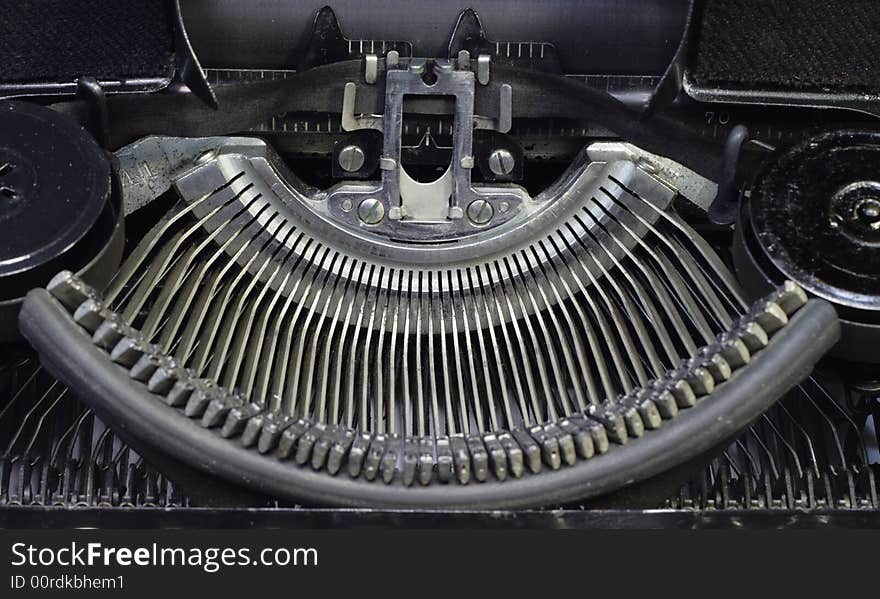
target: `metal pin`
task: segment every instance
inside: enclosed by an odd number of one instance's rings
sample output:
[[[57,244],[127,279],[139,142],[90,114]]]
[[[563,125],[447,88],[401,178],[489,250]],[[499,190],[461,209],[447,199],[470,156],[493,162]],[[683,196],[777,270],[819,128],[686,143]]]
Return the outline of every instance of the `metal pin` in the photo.
[[[365,82],[371,85],[376,83],[378,74],[378,57],[374,54],[367,54],[365,57]]]
[[[490,56],[486,54],[482,54],[478,56],[477,63],[477,80],[482,85],[488,85],[490,78]]]

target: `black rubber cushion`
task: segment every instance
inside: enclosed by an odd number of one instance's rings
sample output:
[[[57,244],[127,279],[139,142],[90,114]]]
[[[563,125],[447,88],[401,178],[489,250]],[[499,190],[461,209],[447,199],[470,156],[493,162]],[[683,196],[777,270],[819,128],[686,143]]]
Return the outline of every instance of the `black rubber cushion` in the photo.
[[[70,82],[81,76],[93,76],[99,78],[144,78],[169,76],[172,68],[173,42],[173,2],[166,0],[0,0],[0,82]]]
[[[880,62],[877,58],[877,49],[880,42],[880,1],[868,0],[706,0],[701,11],[696,50],[691,76],[700,86],[729,87],[744,89],[852,90],[880,88]]]
[[[712,395],[650,434],[633,440],[602,457],[578,462],[575,466],[528,476],[510,483],[493,480],[471,485],[444,484],[404,486],[399,479],[392,486],[343,476],[330,476],[306,466],[301,468],[221,436],[217,430],[204,428],[148,391],[142,383],[133,383],[125,369],[109,361],[108,357],[45,289],[34,289],[28,294],[20,318],[22,334],[39,351],[41,363],[50,373],[69,386],[102,420],[119,429],[127,440],[141,442],[201,470],[265,494],[317,505],[468,509],[516,508],[559,504],[596,496],[641,481],[708,452],[723,441],[731,439],[811,371],[816,362],[839,337],[839,324],[833,306],[822,300],[810,300],[752,361],[715,390]]]

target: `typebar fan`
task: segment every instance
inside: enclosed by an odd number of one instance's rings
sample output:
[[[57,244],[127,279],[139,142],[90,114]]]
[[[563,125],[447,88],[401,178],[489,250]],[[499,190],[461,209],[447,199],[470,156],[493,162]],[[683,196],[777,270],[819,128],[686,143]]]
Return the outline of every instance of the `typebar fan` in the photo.
[[[756,304],[747,306],[732,275],[711,248],[671,207],[676,192],[644,155],[622,143],[592,143],[555,185],[533,197],[517,186],[475,200],[445,229],[394,214],[367,184],[316,190],[299,181],[263,141],[254,138],[148,139],[141,141],[179,160],[169,183],[178,200],[129,255],[109,287],[100,294],[67,270],[27,296],[20,320],[23,333],[40,353],[44,364],[116,430],[209,472],[269,494],[308,502],[354,505],[482,507],[540,505],[595,496],[647,478],[722,445],[804,377],[840,334],[834,309],[788,282]]]

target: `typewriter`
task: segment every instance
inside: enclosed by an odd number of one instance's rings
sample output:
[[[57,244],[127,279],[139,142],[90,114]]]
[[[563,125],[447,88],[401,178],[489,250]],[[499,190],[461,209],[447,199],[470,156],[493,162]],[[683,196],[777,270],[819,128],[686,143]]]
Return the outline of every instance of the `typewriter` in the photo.
[[[345,525],[469,522],[489,526],[744,526],[879,523],[880,458],[880,65],[875,54],[880,14],[872,0],[683,0],[406,2],[175,0],[48,0],[7,5],[0,27],[0,518],[4,525],[196,525],[221,509],[226,523]]]

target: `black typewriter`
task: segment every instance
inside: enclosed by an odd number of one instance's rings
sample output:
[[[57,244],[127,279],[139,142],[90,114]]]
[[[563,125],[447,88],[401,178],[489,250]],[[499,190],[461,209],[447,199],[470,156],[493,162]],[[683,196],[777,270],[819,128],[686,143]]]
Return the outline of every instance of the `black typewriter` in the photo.
[[[4,2],[0,30],[0,517],[3,526],[285,526],[670,526],[880,525],[880,63],[876,56],[880,11],[873,0],[590,0],[437,2],[165,0]]]

